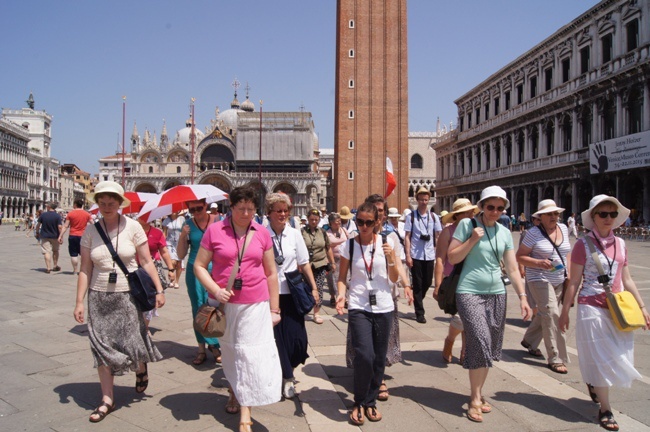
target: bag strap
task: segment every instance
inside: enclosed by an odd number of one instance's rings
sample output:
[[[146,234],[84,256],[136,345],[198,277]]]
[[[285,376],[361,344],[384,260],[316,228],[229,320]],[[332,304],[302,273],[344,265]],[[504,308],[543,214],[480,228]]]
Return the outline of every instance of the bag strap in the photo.
[[[551,244],[557,253],[564,267],[564,275],[566,279],[567,277],[566,265],[557,245],[550,239],[550,237],[546,231],[543,227],[541,228],[538,227],[538,229],[542,234]],[[560,229],[559,226],[555,229]]]
[[[231,272],[227,285],[226,290],[230,293],[232,290],[233,285],[240,266],[239,264],[239,260],[235,260],[235,263]],[[250,229],[247,234],[242,250],[246,250],[251,240],[254,235],[254,230]]]
[[[590,237],[585,235],[585,241],[587,244],[591,254],[593,261],[594,261],[600,275],[602,276],[606,274],[603,267],[595,247]],[[609,282],[602,284],[607,294],[611,292],[611,290],[609,286]]]
[[[465,258],[464,260],[456,264],[453,269],[451,274],[460,274],[462,270],[464,264]],[[477,227],[477,223],[475,219],[471,217],[470,221],[472,225],[473,229]],[[470,236],[471,238],[471,233]]]
[[[126,276],[130,273],[117,253],[114,248],[110,240],[105,232],[101,226],[100,221],[97,221],[94,225],[98,232],[108,249],[114,261]]]

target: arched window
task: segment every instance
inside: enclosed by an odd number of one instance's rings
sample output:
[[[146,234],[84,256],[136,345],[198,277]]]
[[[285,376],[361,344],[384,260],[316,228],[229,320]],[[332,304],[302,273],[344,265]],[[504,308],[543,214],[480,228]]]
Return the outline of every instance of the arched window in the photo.
[[[179,173],[181,173],[181,167],[179,166],[176,167],[176,172]]]
[[[153,173],[153,167],[149,166],[151,167],[148,167],[148,173]]]
[[[413,169],[422,169],[423,167],[423,161],[422,156],[416,153],[411,157],[410,168]]]

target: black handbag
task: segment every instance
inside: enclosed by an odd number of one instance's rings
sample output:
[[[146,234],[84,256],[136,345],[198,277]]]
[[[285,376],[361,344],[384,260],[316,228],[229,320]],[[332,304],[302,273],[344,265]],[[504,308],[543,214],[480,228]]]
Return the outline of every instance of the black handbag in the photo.
[[[116,252],[106,234],[102,228],[100,222],[96,222],[95,226],[100,236],[106,245],[114,261],[120,268],[127,278],[130,289],[130,292],[139,308],[144,312],[154,309],[156,305],[156,298],[157,290],[153,281],[145,269],[141,267],[133,272],[129,272],[119,256]]]
[[[306,315],[312,310],[315,305],[315,301],[312,294],[312,290],[308,283],[305,280],[302,274],[299,270],[296,270],[291,272],[284,272],[286,279],[295,307],[300,315]]]
[[[445,313],[453,315],[457,314],[456,293],[459,280],[462,271],[464,260],[455,265],[451,273],[442,280],[438,292],[438,305]],[[472,218],[471,221],[473,228],[477,227],[476,220]]]

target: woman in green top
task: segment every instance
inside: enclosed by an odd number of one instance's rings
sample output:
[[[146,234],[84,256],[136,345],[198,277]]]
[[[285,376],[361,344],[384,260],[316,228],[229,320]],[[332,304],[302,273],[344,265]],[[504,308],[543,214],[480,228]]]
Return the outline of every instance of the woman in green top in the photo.
[[[493,361],[500,360],[505,325],[506,307],[506,288],[511,282],[520,299],[522,316],[527,321],[531,314],[516,260],[510,231],[497,223],[502,212],[510,206],[505,191],[497,186],[490,186],[482,191],[481,198],[477,205],[482,212],[476,216],[477,227],[473,228],[470,218],[464,219],[458,225],[448,250],[448,261],[454,265],[464,260],[463,268],[459,279],[456,298],[459,316],[462,320],[466,336],[466,352],[464,368],[469,369],[471,396],[467,413],[468,419],[475,422],[483,422],[482,414],[491,412],[491,407],[482,396],[482,389]]]
[[[199,308],[207,302],[208,295],[205,289],[198,280],[194,273],[194,262],[200,247],[200,243],[204,233],[208,226],[214,221],[215,217],[207,212],[207,204],[205,200],[188,201],[186,204],[190,213],[193,217],[185,223],[180,235],[177,248],[177,253],[180,260],[184,258],[189,251],[185,278],[191,305],[193,318],[195,317]],[[221,355],[219,342],[217,338],[206,338],[195,330],[194,332],[198,345],[198,351],[196,356],[193,361],[193,364],[198,366],[205,362],[207,357],[206,350],[206,345],[210,348],[215,358],[216,363],[221,363]]]
[[[324,320],[318,315],[323,299],[323,292],[324,288],[327,284],[327,273],[336,270],[333,252],[332,252],[327,234],[323,228],[317,227],[321,219],[320,212],[316,209],[311,209],[308,214],[308,224],[302,230],[302,235],[308,249],[311,266],[313,274],[319,293],[319,299],[313,310],[313,321],[317,324],[322,324]]]

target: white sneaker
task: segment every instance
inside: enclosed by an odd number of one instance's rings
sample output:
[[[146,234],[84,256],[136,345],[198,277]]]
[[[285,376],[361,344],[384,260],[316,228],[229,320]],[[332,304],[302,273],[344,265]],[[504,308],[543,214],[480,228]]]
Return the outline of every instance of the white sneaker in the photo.
[[[282,392],[284,397],[288,399],[292,399],[296,394],[293,379],[283,379],[283,388]]]

